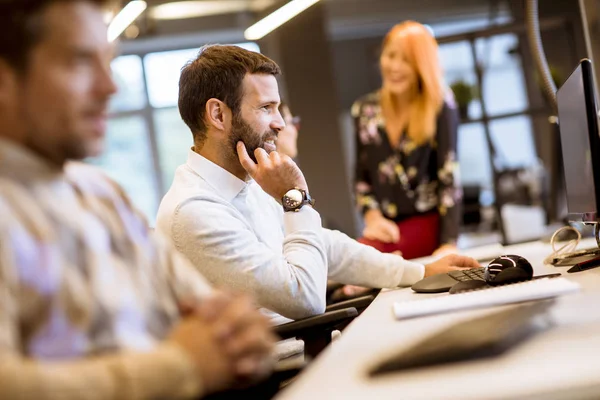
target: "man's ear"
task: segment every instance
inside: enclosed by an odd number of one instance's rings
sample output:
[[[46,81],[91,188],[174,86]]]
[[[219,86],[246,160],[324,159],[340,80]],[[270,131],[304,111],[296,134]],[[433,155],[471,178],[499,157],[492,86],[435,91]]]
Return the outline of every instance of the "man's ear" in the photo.
[[[206,116],[207,124],[219,130],[223,131],[227,129],[227,125],[230,120],[230,114],[231,112],[228,106],[223,102],[214,98],[212,98],[207,101],[206,106]]]

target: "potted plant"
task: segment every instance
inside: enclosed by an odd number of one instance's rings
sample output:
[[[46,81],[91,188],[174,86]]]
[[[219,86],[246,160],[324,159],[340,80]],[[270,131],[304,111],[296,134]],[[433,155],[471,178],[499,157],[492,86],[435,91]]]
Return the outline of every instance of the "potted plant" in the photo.
[[[458,80],[451,84],[450,87],[453,92],[458,108],[461,119],[468,119],[468,108],[471,101],[475,98],[474,87],[463,80]]]

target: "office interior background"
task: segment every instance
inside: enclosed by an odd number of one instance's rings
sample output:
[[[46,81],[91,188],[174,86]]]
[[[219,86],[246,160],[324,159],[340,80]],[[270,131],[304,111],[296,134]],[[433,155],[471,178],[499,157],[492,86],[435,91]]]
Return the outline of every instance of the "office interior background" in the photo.
[[[550,233],[566,214],[559,138],[555,116],[543,94],[526,36],[523,0],[322,0],[258,41],[245,40],[244,29],[288,1],[284,0],[260,0],[176,1],[147,0],[147,9],[120,37],[119,54],[111,64],[120,90],[111,103],[107,150],[101,158],[89,161],[102,167],[125,188],[132,199],[153,226],[158,203],[170,185],[177,166],[185,162],[193,137],[178,115],[177,102],[179,72],[182,66],[196,55],[200,47],[208,43],[235,44],[263,53],[277,61],[284,71],[279,80],[282,97],[290,106],[293,114],[301,117],[298,160],[326,225],[356,237],[361,232],[361,222],[355,210],[352,186],[355,135],[350,114],[351,104],[359,97],[380,87],[378,62],[381,39],[395,23],[410,19],[429,25],[438,41],[447,84],[454,89],[461,113],[458,142],[461,182],[464,191],[462,247],[500,240],[507,244],[536,239]],[[540,25],[546,53],[556,84],[560,85],[583,57],[590,57],[598,42],[596,15],[599,5],[597,0],[540,0]]]

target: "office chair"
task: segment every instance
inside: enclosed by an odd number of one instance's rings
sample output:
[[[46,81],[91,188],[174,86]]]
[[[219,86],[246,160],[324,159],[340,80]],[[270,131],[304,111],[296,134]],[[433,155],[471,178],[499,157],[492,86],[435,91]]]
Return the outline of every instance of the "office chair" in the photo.
[[[318,355],[331,341],[331,334],[341,324],[347,324],[358,315],[357,309],[352,307],[341,308],[327,311],[323,314],[302,319],[273,327],[275,332],[283,339],[294,338],[302,339],[305,344],[305,356],[312,359]],[[306,363],[302,365],[274,371],[270,377],[248,388],[232,389],[206,396],[203,400],[233,400],[243,398],[249,398],[255,400],[270,400],[288,383],[295,378],[298,373],[302,371]],[[368,300],[361,300],[357,304],[363,304]]]
[[[345,307],[357,307],[359,313],[363,311],[369,304],[364,303],[367,297],[371,298],[371,302],[374,299],[381,290],[382,289],[372,289],[365,293],[362,293],[356,296],[347,296],[339,292],[339,289],[346,285],[340,283],[332,282],[328,282],[327,286],[326,299],[328,307],[327,310],[329,310],[329,307],[333,307],[337,304],[341,303],[348,304],[344,302],[361,299],[357,304],[361,306],[349,305]],[[331,309],[337,309],[336,307]]]
[[[351,299],[328,306],[324,314],[318,315],[276,326],[274,330],[282,339],[293,338],[303,339],[305,345],[305,355],[311,358],[315,358],[331,341],[331,335],[334,330],[342,330],[372,302],[376,298],[372,295]]]
[[[314,316],[284,324],[274,327],[274,332],[283,339],[294,338],[303,340],[305,345],[304,352],[306,359],[313,359],[325,348],[331,343],[333,330],[342,330],[347,325],[374,300],[374,296],[363,296],[328,306],[324,314]],[[227,391],[208,396],[206,400],[225,400],[243,398],[250,398],[258,400],[268,400],[275,396],[279,390],[289,384],[306,365],[306,361],[303,365],[290,367],[274,371],[272,375],[264,381],[259,383],[254,388]]]
[[[275,333],[283,339],[293,338],[302,339],[304,342],[304,354],[311,359],[316,357],[331,341],[332,331],[337,330],[339,325],[346,325],[359,314],[356,308],[351,307],[327,312],[323,314],[284,324],[274,327]]]

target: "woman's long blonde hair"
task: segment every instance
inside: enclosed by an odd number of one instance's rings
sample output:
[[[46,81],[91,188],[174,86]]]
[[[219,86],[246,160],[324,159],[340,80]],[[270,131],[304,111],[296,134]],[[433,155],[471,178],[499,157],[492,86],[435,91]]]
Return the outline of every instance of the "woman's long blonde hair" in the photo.
[[[417,96],[413,101],[407,127],[408,136],[419,145],[432,140],[435,134],[437,117],[443,105],[445,96],[446,86],[444,82],[442,69],[439,60],[438,45],[434,37],[426,27],[419,23],[412,21],[407,21],[396,25],[388,32],[383,41],[383,50],[394,36],[400,35],[403,41],[407,59],[416,72],[419,88]],[[391,106],[391,96],[382,96],[382,103],[384,107]]]

